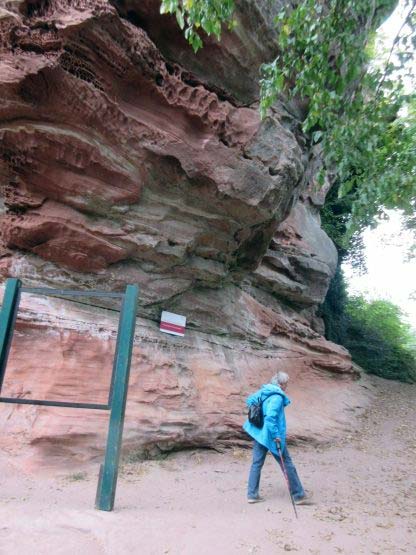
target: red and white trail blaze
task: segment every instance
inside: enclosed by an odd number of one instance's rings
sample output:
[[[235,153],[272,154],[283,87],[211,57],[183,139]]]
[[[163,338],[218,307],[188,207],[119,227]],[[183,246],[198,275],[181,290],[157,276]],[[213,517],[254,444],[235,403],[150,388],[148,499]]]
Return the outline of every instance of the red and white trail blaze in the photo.
[[[160,326],[160,331],[171,334],[181,336],[183,337],[185,333],[186,321],[186,317],[165,311],[162,311]]]

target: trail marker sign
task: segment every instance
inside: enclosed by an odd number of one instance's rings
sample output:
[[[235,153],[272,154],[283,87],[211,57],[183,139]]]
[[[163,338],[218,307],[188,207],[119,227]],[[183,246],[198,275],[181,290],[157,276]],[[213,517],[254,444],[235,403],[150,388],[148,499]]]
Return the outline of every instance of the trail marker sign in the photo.
[[[162,311],[161,318],[160,327],[160,331],[166,333],[183,337],[185,333],[186,321],[186,317],[181,315],[176,314],[166,311]]]

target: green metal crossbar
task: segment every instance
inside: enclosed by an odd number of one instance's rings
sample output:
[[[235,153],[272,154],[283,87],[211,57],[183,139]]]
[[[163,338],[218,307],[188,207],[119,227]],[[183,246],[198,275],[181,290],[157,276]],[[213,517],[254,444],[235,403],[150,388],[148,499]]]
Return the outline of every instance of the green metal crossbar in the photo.
[[[24,288],[18,279],[10,278],[6,282],[2,308],[0,314],[0,394],[4,379],[10,347],[14,330],[21,292],[55,296],[69,296],[73,297],[88,296],[122,298],[122,302],[108,404],[96,404],[0,397],[0,402],[78,408],[111,410],[104,465],[101,465],[96,498],[96,509],[108,511],[113,510],[117,481],[129,377],[134,336],[139,288],[135,285],[127,285],[125,293],[117,293],[98,291],[80,291],[40,288]]]

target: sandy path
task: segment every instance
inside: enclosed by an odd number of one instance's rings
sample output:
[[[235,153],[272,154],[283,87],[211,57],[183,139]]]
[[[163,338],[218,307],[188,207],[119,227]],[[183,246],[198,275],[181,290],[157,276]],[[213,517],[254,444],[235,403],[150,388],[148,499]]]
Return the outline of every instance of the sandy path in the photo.
[[[293,447],[291,451],[305,486],[315,491],[316,506],[298,508],[299,520],[295,519],[282,476],[273,459],[267,458],[262,479],[262,493],[267,499],[263,504],[247,505],[245,491],[251,453],[246,450],[235,450],[223,454],[207,451],[182,452],[158,461],[125,464],[119,482],[115,512],[106,514],[93,509],[98,468],[96,464],[64,472],[50,471],[37,477],[23,474],[8,455],[0,451],[0,554],[107,554],[174,555],[277,554],[291,551],[308,554],[416,554],[416,386],[408,386],[375,379],[377,396],[371,408],[361,419],[361,431],[329,447]]]

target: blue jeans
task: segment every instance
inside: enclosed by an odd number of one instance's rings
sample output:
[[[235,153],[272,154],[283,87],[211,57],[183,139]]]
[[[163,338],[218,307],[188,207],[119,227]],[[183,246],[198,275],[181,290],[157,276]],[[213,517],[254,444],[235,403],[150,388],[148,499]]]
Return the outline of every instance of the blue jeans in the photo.
[[[248,498],[257,498],[259,495],[259,489],[261,472],[268,450],[268,449],[256,441],[254,441],[253,450],[253,458],[248,481]],[[301,499],[305,496],[305,493],[299,478],[295,467],[290,456],[286,446],[281,454],[286,470],[290,487],[290,491],[295,501]],[[282,463],[279,456],[272,453],[273,456],[283,470]]]

